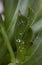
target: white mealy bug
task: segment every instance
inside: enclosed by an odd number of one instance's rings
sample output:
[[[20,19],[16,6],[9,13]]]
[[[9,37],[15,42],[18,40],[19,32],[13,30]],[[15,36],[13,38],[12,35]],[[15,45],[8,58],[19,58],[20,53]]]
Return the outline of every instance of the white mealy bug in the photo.
[[[3,21],[5,21],[5,17],[3,13],[4,13],[4,9],[3,0],[0,0],[0,14],[2,18]]]

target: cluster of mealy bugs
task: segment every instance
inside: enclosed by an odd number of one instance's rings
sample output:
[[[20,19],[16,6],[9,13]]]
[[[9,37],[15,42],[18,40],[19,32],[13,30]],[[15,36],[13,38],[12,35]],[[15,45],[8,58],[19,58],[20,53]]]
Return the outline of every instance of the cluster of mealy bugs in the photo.
[[[3,0],[0,0],[0,16],[1,16],[3,21],[5,21],[4,10],[4,5]]]

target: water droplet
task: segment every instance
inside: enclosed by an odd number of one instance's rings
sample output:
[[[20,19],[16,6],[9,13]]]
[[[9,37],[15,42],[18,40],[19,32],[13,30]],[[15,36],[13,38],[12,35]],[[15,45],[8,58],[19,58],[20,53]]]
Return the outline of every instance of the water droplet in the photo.
[[[24,44],[24,41],[21,43]]]
[[[37,38],[38,40],[38,35]]]
[[[24,47],[21,49],[24,50]]]
[[[19,45],[19,50],[21,48]]]
[[[29,57],[30,59],[30,56],[25,56],[26,61]]]
[[[22,40],[18,39],[15,41],[21,43],[21,41]]]
[[[20,49],[20,53],[21,52],[24,50]]]
[[[22,21],[21,19],[21,23],[24,27],[25,23],[23,20]]]
[[[21,23],[24,24],[24,22],[25,21],[21,20]]]
[[[23,33],[19,33],[21,37],[22,34]]]
[[[19,62],[19,60],[17,58],[16,61],[17,65]]]

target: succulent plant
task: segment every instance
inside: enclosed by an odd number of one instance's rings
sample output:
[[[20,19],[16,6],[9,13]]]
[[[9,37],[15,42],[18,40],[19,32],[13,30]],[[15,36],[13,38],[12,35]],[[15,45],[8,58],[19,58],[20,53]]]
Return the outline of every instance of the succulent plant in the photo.
[[[0,0],[0,3],[2,1],[4,8],[4,13],[3,11],[0,15],[0,65],[42,65],[42,0]]]

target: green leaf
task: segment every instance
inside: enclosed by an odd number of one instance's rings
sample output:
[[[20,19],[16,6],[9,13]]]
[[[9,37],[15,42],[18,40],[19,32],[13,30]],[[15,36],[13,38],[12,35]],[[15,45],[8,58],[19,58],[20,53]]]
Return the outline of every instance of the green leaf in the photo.
[[[14,33],[16,23],[18,18],[19,10],[21,2],[21,0],[19,0],[18,3],[15,13],[13,16],[13,19],[12,17],[11,22],[7,31],[8,33],[9,38],[11,38],[11,37]]]
[[[2,40],[4,40],[4,44],[5,44],[9,52],[11,59],[11,63],[12,61],[15,65],[15,58],[14,53],[11,46],[6,33],[4,27],[2,26],[0,30],[1,30],[2,35],[4,39]]]
[[[13,17],[17,6],[18,0],[4,0],[5,13],[5,28],[7,28],[7,30],[9,26]]]
[[[30,60],[26,60],[23,64],[23,65],[27,64],[25,65],[36,65],[34,64],[39,65],[41,64],[42,65],[42,30],[41,33],[40,31],[38,35],[33,42],[34,46],[33,48],[35,49],[32,49],[32,47],[29,51],[29,53],[31,49],[31,51],[34,50],[29,59]]]
[[[28,21],[25,19],[24,21],[24,16],[22,16],[24,15],[20,16],[18,20],[16,25],[15,30],[14,36],[17,48],[17,55],[16,53],[18,60],[21,62],[19,63],[24,62],[24,59],[26,59],[26,54],[28,56],[27,52],[27,48],[28,50],[32,45],[31,41],[33,33],[31,28],[27,25]],[[26,18],[26,17],[25,16],[25,18]]]
[[[29,1],[30,0],[21,0],[20,10],[23,15],[27,16],[28,11]]]
[[[29,0],[29,5],[33,10],[36,14],[39,10],[40,9],[42,8],[42,0],[31,0],[33,1]]]
[[[42,19],[40,20],[33,25],[32,24],[32,28],[34,32],[35,33],[36,33],[41,30],[42,30]]]
[[[32,8],[33,12],[35,13],[34,18],[31,24],[31,25],[37,21],[38,20],[42,18],[42,0],[35,0],[37,1],[33,0],[32,1],[30,0],[29,1],[29,7]]]

